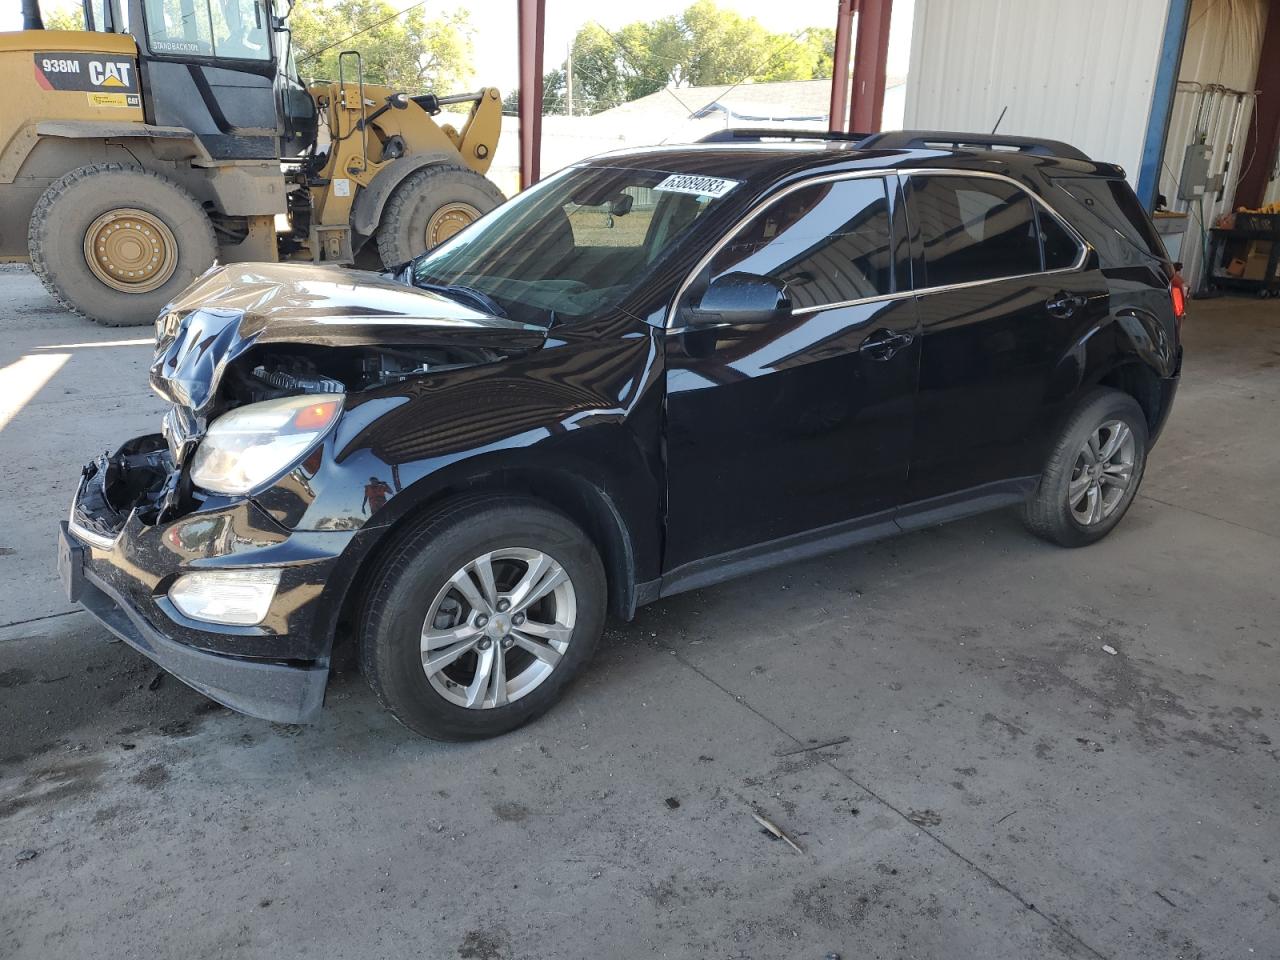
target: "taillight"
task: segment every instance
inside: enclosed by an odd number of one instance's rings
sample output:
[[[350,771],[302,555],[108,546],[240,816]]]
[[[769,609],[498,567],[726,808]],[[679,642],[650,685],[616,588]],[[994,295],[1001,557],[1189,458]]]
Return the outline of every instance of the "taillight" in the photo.
[[[1175,272],[1170,282],[1170,296],[1178,333],[1181,333],[1182,322],[1186,311],[1186,283],[1179,272]]]

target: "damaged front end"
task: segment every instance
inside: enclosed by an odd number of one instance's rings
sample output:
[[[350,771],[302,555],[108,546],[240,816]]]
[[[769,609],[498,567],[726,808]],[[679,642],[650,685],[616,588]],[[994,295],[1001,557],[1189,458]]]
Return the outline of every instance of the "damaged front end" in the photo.
[[[201,491],[191,483],[190,464],[214,420],[239,408],[297,396],[331,397],[340,400],[398,381],[493,362],[539,348],[547,337],[545,329],[486,314],[443,296],[369,274],[354,284],[351,271],[305,265],[251,264],[214,268],[177,301],[158,320],[156,353],[150,371],[151,387],[172,405],[163,418],[161,435],[138,438],[87,465],[74,519],[77,527],[100,537],[115,537],[132,511],[147,524],[162,523],[199,507]]]
[[[128,441],[113,455],[102,454],[83,468],[80,487],[73,506],[71,522],[74,528],[100,542],[113,542],[131,515],[136,513],[140,521],[149,525],[157,522],[178,484],[179,472],[175,470],[172,455],[163,435],[148,435]]]
[[[171,403],[159,433],[136,438],[85,466],[60,542],[59,565],[71,599],[80,601],[109,629],[189,684],[234,709],[273,720],[304,721],[318,710],[323,694],[332,625],[323,600],[325,585],[356,531],[291,522],[263,506],[262,496],[293,471],[312,477],[322,461],[325,439],[346,411],[381,386],[454,369],[491,363],[541,347],[545,330],[479,312],[445,297],[370,276],[354,283],[351,271],[301,265],[249,264],[212,269],[160,318],[150,380],[154,390]]]

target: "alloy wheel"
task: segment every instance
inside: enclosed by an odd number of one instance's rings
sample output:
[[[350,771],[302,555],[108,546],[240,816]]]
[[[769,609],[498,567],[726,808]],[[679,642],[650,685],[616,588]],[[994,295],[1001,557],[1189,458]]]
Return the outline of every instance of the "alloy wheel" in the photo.
[[[1110,420],[1103,423],[1092,432],[1079,452],[1072,470],[1067,493],[1068,505],[1075,520],[1083,526],[1095,525],[1108,519],[1122,503],[1133,480],[1137,445],[1132,430],[1121,420]]]
[[[432,601],[421,632],[421,663],[431,686],[450,703],[470,709],[492,709],[516,701],[543,684],[557,667],[571,640],[578,610],[573,585],[562,565],[542,551],[511,546],[482,554],[454,572]]]

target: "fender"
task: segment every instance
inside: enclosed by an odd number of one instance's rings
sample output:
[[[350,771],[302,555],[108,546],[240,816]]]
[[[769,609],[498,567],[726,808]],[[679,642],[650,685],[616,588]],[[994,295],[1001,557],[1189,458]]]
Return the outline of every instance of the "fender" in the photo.
[[[599,546],[610,585],[609,607],[612,613],[628,621],[647,598],[638,595],[641,581],[658,577],[658,531],[638,529],[635,520],[645,508],[618,499],[629,494],[619,486],[623,478],[607,478],[593,462],[575,457],[570,464],[559,457],[545,457],[534,447],[475,456],[428,475],[395,496],[355,534],[325,584],[314,621],[316,632],[324,635],[323,649],[329,652],[342,614],[356,600],[375,568],[374,558],[393,541],[406,522],[443,502],[472,493],[529,494],[544,500],[576,519]],[[651,495],[660,499],[660,490],[655,479]]]
[[[376,230],[386,203],[396,188],[412,174],[428,166],[445,163],[459,164],[458,154],[444,151],[427,151],[407,155],[393,160],[375,175],[369,186],[360,190],[352,206],[351,223],[355,233],[370,237]]]
[[[1140,364],[1161,379],[1175,376],[1178,368],[1177,352],[1160,319],[1150,312],[1139,308],[1126,307],[1083,332],[1080,337],[1056,362],[1046,396],[1046,403],[1058,403],[1096,385],[1117,368],[1134,363]]]
[[[71,139],[108,139],[145,138],[154,142],[156,155],[162,159],[171,160],[188,160],[198,163],[213,161],[194,132],[186,128],[154,125],[144,123],[85,120],[55,120],[39,122],[36,126],[37,137],[57,137]]]

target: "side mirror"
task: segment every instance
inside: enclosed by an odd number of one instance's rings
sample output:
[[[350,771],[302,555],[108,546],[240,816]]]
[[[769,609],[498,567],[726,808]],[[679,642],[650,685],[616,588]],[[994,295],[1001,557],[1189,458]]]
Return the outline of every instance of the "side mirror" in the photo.
[[[718,277],[709,286],[698,305],[687,310],[688,321],[694,325],[735,324],[762,324],[788,316],[793,306],[784,282],[773,278],[740,272],[735,272]]]

